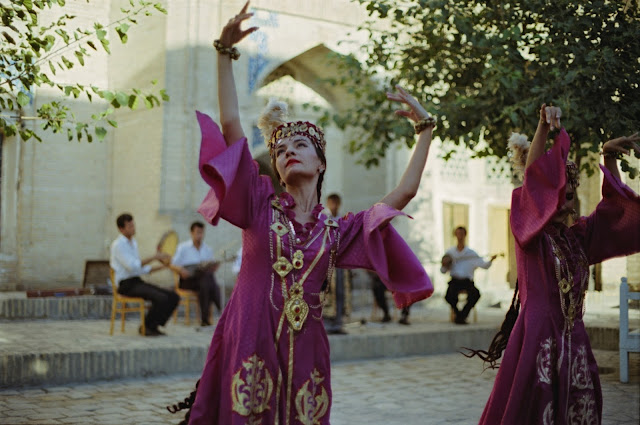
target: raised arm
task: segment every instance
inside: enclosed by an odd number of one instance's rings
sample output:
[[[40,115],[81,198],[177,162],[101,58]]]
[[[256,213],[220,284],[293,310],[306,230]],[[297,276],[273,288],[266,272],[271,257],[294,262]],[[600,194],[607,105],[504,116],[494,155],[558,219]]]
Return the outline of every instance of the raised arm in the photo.
[[[618,169],[617,160],[618,155],[623,154],[630,155],[632,149],[633,150],[640,155],[640,146],[638,142],[640,139],[637,132],[630,136],[625,136],[607,141],[603,146],[604,165],[614,177],[621,181],[621,177]]]
[[[430,146],[431,146],[433,125],[429,125],[420,132],[415,149],[407,167],[397,187],[385,196],[381,202],[401,211],[416,195],[427,159]],[[398,93],[386,93],[389,100],[400,102],[409,106],[410,110],[401,110],[395,111],[397,115],[405,117],[415,123],[429,118],[430,116],[417,100],[400,86],[396,86]]]
[[[562,114],[560,108],[556,107],[547,107],[546,104],[542,104],[540,111],[540,118],[538,126],[530,147],[526,162],[525,169],[528,167],[545,152],[545,146],[548,135],[550,129],[557,128],[561,128],[560,119]]]
[[[223,29],[220,38],[217,42],[216,49],[218,50],[217,61],[218,98],[219,102],[220,119],[222,130],[227,146],[244,137],[244,133],[240,122],[238,100],[232,66],[232,57],[230,53],[234,45],[238,43],[248,35],[257,30],[259,27],[252,27],[246,30],[241,29],[242,22],[253,16],[253,13],[246,13],[250,2],[247,2],[239,13],[228,22]]]

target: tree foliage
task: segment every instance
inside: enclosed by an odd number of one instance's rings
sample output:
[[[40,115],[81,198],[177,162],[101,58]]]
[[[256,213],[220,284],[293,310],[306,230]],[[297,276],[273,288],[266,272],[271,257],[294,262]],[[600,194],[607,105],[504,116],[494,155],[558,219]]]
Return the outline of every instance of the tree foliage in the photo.
[[[640,25],[638,1],[564,0],[469,1],[464,0],[354,0],[365,6],[371,18],[360,27],[368,33],[369,41],[363,46],[364,60],[358,61],[353,56],[342,62],[342,75],[333,82],[345,85],[357,100],[356,106],[331,117],[341,128],[354,127],[358,138],[351,141],[350,150],[361,154],[361,160],[367,165],[375,165],[391,144],[400,139],[410,146],[414,143],[411,127],[393,116],[390,103],[384,98],[384,91],[398,83],[417,95],[439,119],[436,135],[449,141],[449,150],[465,144],[478,156],[495,155],[502,158],[507,152],[507,139],[512,131],[523,132],[532,138],[538,119],[538,109],[543,102],[563,108],[563,124],[572,137],[575,157],[580,161],[590,152],[597,152],[606,140],[639,131],[640,124]],[[594,165],[582,160],[584,168],[592,170]],[[629,164],[623,161],[623,169],[629,172]]]
[[[74,25],[75,16],[64,12],[65,0],[32,0],[12,1],[0,0],[2,25],[0,29],[0,130],[8,137],[19,133],[22,140],[34,138],[42,142],[41,135],[21,125],[28,119],[36,119],[44,130],[66,133],[69,140],[86,140],[91,142],[95,135],[100,141],[106,136],[108,126],[117,127],[117,122],[110,117],[115,109],[123,107],[134,109],[142,102],[149,108],[160,105],[162,100],[169,100],[163,88],[154,93],[146,93],[134,88],[129,91],[111,91],[94,85],[66,84],[56,81],[56,73],[84,66],[92,53],[101,49],[110,54],[109,30],[113,28],[121,43],[127,43],[129,27],[138,24],[138,20],[155,12],[166,13],[161,4],[142,0],[129,0],[129,7],[121,9],[122,17],[106,25],[97,22],[90,28],[81,28]],[[92,115],[92,120],[88,122],[77,120],[74,113],[64,100],[71,98],[76,99],[84,95],[90,101],[97,97],[110,104],[102,113]],[[50,87],[60,93],[60,99],[39,105],[33,117],[26,116],[23,109],[31,103],[33,94],[39,87]],[[49,9],[48,15],[54,15],[58,18],[44,24],[43,16]]]

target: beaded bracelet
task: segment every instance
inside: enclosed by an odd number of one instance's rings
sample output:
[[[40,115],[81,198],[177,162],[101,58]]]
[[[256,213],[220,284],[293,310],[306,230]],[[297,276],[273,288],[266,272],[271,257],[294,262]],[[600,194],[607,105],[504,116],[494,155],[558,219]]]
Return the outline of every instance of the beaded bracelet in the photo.
[[[430,116],[428,117],[420,120],[414,124],[414,129],[416,134],[420,134],[423,131],[428,128],[434,128],[436,125],[437,120],[435,116]]]
[[[614,152],[608,151],[610,152],[604,152],[603,150],[602,154],[605,159],[614,159],[618,160],[622,159],[622,153],[613,151]]]
[[[230,59],[236,60],[240,57],[240,53],[236,47],[227,47],[223,45],[219,39],[213,42],[213,45],[218,52],[223,55],[228,55],[232,58]]]

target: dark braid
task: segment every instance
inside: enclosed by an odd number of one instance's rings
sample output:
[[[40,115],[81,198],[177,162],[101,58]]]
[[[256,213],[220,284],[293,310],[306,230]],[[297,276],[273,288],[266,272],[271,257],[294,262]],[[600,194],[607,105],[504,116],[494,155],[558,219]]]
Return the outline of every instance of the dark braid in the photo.
[[[165,406],[170,413],[174,414],[184,409],[190,409],[186,413],[184,419],[177,425],[186,425],[188,424],[192,406],[195,400],[196,394],[200,381],[199,379],[196,383],[194,391],[191,392],[189,396],[182,401],[177,404],[170,406]]]
[[[481,350],[475,350],[464,347],[462,347],[470,353],[461,353],[469,358],[476,356],[480,357],[484,362],[489,364],[485,368],[496,369],[499,365],[498,360],[502,357],[502,353],[506,349],[510,335],[514,326],[520,310],[520,303],[518,285],[518,281],[516,280],[514,295],[509,309],[499,331],[494,337],[487,351]]]
[[[318,203],[321,203],[321,196],[323,180],[324,176],[324,172],[320,172],[317,183],[317,193]]]

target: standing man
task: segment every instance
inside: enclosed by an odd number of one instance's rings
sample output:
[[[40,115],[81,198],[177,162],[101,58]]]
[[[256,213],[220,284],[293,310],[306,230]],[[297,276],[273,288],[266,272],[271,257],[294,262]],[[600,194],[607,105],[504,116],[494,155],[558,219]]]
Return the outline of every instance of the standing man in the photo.
[[[343,327],[343,317],[345,314],[345,301],[349,285],[350,287],[349,270],[335,268],[332,277],[331,282],[328,282],[329,288],[329,302],[325,311],[327,318],[325,325],[328,334],[347,334]],[[334,193],[328,196],[326,203],[329,217],[335,220],[339,219],[339,211],[341,204],[341,199],[338,194]]]
[[[492,256],[489,261],[484,261],[476,252],[465,245],[467,230],[463,227],[459,227],[455,229],[454,234],[457,240],[457,245],[448,249],[442,259],[441,273],[450,272],[451,280],[445,297],[446,301],[450,304],[455,314],[455,324],[467,324],[466,320],[468,315],[480,297],[480,293],[474,284],[474,270],[479,267],[487,269],[491,266],[493,261],[497,256]],[[463,290],[467,292],[467,302],[461,311],[457,307],[459,293]]]
[[[209,319],[211,301],[221,312],[220,289],[215,279],[214,273],[220,263],[215,261],[212,249],[203,241],[205,232],[203,222],[196,221],[191,224],[190,229],[191,240],[180,243],[172,260],[171,269],[180,275],[179,288],[197,291],[201,315],[201,326],[211,326]]]
[[[158,253],[141,261],[139,254],[137,242],[133,237],[136,232],[134,219],[130,214],[124,213],[117,217],[116,223],[121,235],[113,241],[110,251],[110,266],[114,270],[116,283],[119,293],[125,296],[138,297],[151,301],[151,306],[145,318],[145,336],[152,336],[165,335],[157,326],[164,326],[179,303],[179,297],[175,292],[153,285],[142,280],[140,276],[163,269],[165,265],[152,267],[148,264],[155,260],[167,263],[171,258],[166,254]],[[142,332],[141,326],[138,332]]]

